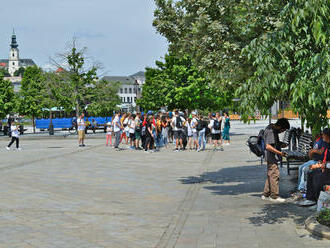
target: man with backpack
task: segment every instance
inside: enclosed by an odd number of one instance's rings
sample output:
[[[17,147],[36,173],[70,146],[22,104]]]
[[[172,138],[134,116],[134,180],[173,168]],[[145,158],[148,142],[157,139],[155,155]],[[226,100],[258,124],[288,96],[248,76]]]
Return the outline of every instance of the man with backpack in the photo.
[[[285,131],[290,128],[289,121],[285,118],[281,118],[274,124],[270,124],[265,130],[263,136],[264,141],[265,145],[265,160],[267,163],[267,177],[262,197],[260,197],[264,200],[268,200],[281,203],[285,202],[285,199],[279,197],[279,186],[280,172],[278,167],[279,157],[287,155],[281,151],[281,145],[279,139],[279,134]]]
[[[210,122],[211,123],[207,126],[211,129],[211,133],[214,146],[214,150],[217,150],[218,147],[221,147],[221,125],[222,121],[221,117],[219,113],[215,114],[213,112]],[[222,148],[221,150],[223,150]]]
[[[172,119],[172,127],[174,132],[174,136],[176,147],[175,152],[179,151],[179,146],[180,144],[180,149],[183,149],[183,140],[184,136],[183,132],[183,128],[185,120],[182,116],[179,115],[179,111],[177,110],[176,109],[174,117]]]

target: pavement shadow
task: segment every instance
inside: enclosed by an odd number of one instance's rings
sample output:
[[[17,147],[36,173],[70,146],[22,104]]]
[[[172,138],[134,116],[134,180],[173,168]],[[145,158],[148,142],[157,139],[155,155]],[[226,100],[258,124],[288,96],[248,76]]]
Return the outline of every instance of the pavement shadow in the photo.
[[[192,176],[184,178],[179,179],[180,182],[184,184],[207,183],[217,184],[218,185],[207,186],[203,187],[206,189],[211,190],[213,194],[220,195],[237,195],[247,193],[260,192],[263,188],[265,177],[265,167],[258,165],[252,166],[244,166],[228,168],[224,168],[217,171],[211,172],[206,172],[198,176]]]
[[[286,222],[289,218],[293,220],[297,225],[304,225],[305,220],[311,215],[315,213],[315,209],[300,207],[292,203],[279,204],[275,203],[273,204],[265,204],[263,208],[259,211],[255,212],[253,217],[246,218],[250,221],[250,223],[256,226],[261,226],[267,224],[278,224]]]

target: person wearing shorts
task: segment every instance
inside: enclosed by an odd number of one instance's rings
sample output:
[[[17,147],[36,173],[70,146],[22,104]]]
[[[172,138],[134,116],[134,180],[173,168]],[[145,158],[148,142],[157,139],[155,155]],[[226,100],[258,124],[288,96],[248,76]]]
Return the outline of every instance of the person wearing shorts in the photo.
[[[185,119],[181,116],[179,115],[179,111],[177,110],[175,111],[175,115],[172,119],[172,125],[174,133],[174,139],[176,143],[176,147],[175,151],[179,151],[179,146],[180,144],[180,149],[183,149],[183,140],[184,136],[183,131],[183,127],[185,123]]]
[[[86,129],[84,118],[84,113],[82,113],[77,120],[78,132],[78,139],[79,147],[83,147],[85,146],[84,142],[85,138],[85,127]]]
[[[215,114],[212,114],[212,115],[209,126],[208,126],[211,130],[211,134],[214,146],[214,150],[218,149],[219,146],[221,150],[223,150],[221,146],[221,123],[222,121],[219,113]]]

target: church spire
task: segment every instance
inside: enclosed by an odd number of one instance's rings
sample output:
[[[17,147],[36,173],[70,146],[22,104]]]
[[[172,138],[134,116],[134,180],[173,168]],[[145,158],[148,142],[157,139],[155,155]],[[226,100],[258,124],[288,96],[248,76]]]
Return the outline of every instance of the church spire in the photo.
[[[13,29],[12,39],[11,43],[10,47],[11,45],[11,48],[15,48],[15,50],[18,46],[18,42],[17,44],[15,30]]]

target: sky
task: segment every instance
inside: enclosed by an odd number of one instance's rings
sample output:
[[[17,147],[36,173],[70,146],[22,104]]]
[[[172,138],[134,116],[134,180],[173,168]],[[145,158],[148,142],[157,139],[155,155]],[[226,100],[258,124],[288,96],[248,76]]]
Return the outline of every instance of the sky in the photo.
[[[0,14],[2,22],[0,26],[0,58],[7,59],[9,55],[9,45],[14,27],[19,46],[20,58],[32,58],[39,67],[47,68],[50,64],[50,57],[55,57],[57,53],[64,52],[67,48],[68,43],[76,36],[78,47],[88,47],[87,55],[103,65],[102,75],[123,76],[134,74],[139,71],[144,71],[147,66],[154,67],[155,61],[163,58],[167,50],[167,40],[158,34],[152,24],[155,5],[153,0],[25,0],[13,0],[1,2]]]

